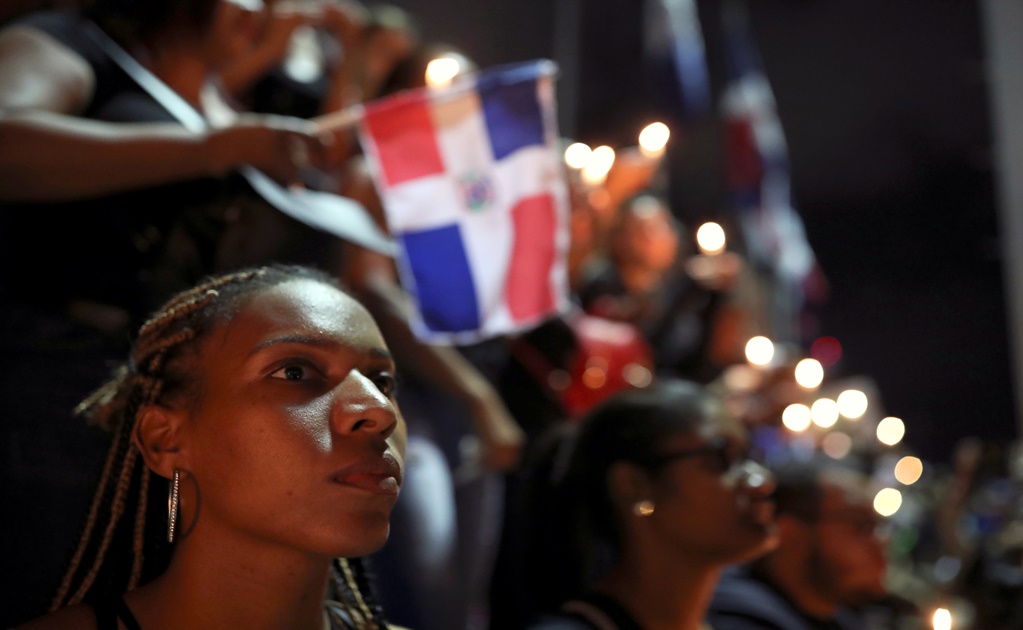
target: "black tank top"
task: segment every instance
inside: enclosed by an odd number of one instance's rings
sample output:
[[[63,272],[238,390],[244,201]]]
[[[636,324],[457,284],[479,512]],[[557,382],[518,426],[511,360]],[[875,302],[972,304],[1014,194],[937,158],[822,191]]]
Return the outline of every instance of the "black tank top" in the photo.
[[[91,605],[97,624],[97,630],[118,630],[118,619],[127,630],[141,630],[141,626],[127,605],[122,595],[106,595]],[[355,630],[358,626],[344,608],[337,602],[328,600],[325,605],[330,625],[330,630]]]
[[[118,630],[118,619],[124,625],[127,630],[141,630],[141,627],[121,595],[105,597],[91,605],[97,622],[97,630]]]

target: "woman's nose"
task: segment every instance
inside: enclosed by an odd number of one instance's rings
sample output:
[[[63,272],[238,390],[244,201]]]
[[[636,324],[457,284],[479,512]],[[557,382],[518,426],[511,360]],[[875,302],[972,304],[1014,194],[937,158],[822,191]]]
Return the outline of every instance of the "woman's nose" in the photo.
[[[373,380],[358,370],[353,370],[335,387],[332,417],[332,430],[339,434],[346,435],[362,432],[381,434],[385,439],[395,430],[398,420],[394,403],[382,392]]]

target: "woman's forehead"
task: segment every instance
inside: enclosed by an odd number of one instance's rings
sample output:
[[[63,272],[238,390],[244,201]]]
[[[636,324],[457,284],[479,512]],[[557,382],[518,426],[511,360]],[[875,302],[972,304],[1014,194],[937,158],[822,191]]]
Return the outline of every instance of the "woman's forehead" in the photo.
[[[374,321],[362,305],[338,289],[318,281],[306,279],[297,279],[263,289],[248,297],[222,332],[225,342],[258,345],[266,338],[294,332],[332,337],[353,341],[357,340],[376,341],[381,337]]]

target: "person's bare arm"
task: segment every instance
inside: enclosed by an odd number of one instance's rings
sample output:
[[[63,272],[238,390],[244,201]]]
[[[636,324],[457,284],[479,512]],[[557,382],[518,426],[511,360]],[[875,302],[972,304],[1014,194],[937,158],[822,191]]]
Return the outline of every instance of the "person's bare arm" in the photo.
[[[77,54],[47,35],[29,28],[14,27],[0,33],[0,201],[55,201],[101,195],[123,190],[224,173],[242,164],[250,164],[285,182],[296,175],[291,158],[293,144],[300,143],[311,156],[323,152],[313,124],[295,119],[256,116],[242,117],[234,126],[205,133],[191,133],[174,123],[122,124],[88,120],[78,116],[91,99],[94,81],[91,69]]]

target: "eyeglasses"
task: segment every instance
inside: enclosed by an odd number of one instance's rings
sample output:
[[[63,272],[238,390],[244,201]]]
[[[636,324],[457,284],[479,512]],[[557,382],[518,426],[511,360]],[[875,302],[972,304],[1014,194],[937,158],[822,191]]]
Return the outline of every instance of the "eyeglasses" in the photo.
[[[659,467],[676,460],[702,456],[708,456],[716,473],[722,475],[736,473],[736,477],[749,490],[761,490],[774,481],[771,473],[761,464],[750,458],[749,448],[734,448],[725,436],[717,436],[710,439],[705,446],[656,455],[646,461],[650,467]]]
[[[724,436],[716,436],[708,441],[704,446],[655,455],[648,461],[651,466],[658,467],[674,461],[702,456],[708,456],[716,471],[724,473],[729,471],[750,459],[748,450],[738,450],[730,447],[730,442]]]

